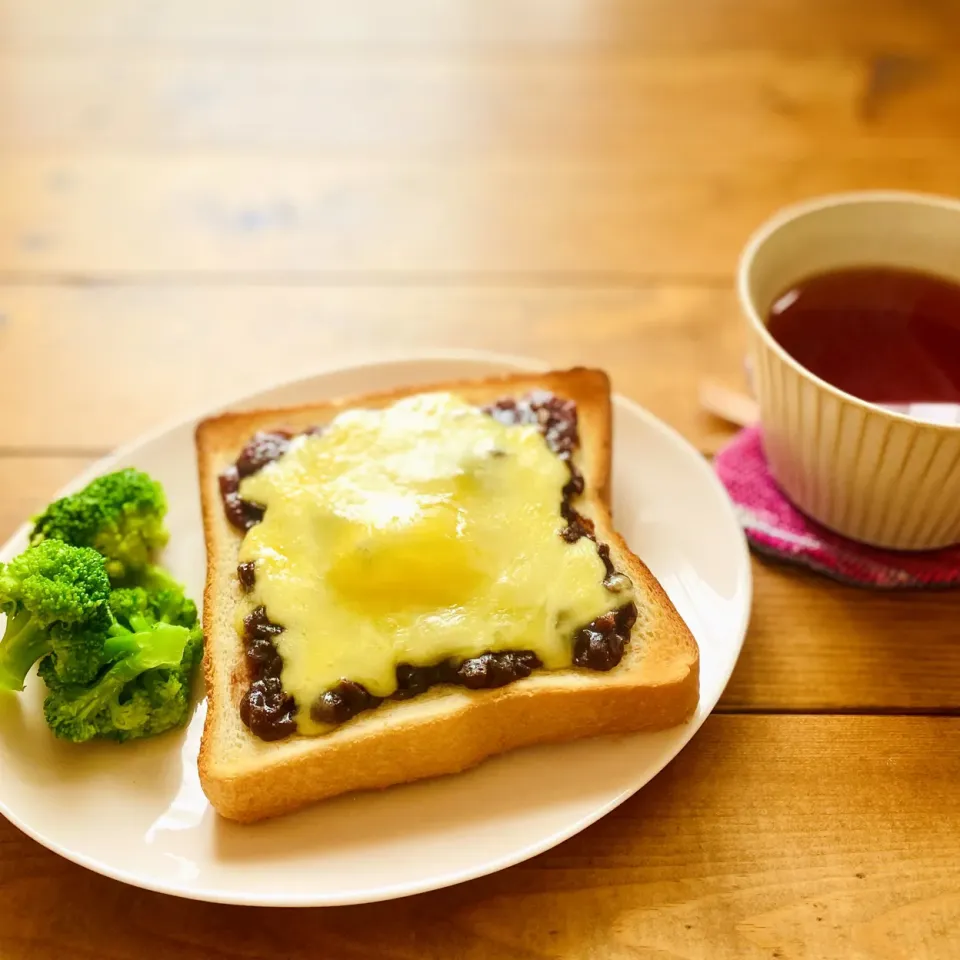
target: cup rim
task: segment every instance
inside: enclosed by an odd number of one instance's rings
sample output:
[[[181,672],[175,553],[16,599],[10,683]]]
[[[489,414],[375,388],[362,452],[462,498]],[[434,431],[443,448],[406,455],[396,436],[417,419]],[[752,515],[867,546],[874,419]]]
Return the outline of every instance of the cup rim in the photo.
[[[751,234],[741,252],[738,262],[736,287],[741,309],[768,349],[797,373],[836,398],[852,404],[867,412],[941,433],[960,433],[960,424],[944,424],[927,421],[902,413],[890,410],[842,390],[819,377],[801,364],[773,338],[758,311],[749,290],[749,277],[758,252],[773,235],[788,224],[804,216],[834,207],[873,202],[911,204],[918,206],[947,208],[960,215],[960,200],[936,194],[901,190],[866,190],[842,192],[822,195],[781,208],[772,215]]]

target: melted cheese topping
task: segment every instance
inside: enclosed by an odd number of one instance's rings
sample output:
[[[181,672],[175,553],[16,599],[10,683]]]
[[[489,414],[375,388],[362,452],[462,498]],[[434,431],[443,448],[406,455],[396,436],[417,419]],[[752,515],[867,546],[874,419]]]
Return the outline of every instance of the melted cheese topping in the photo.
[[[327,729],[309,719],[309,704],[343,678],[362,683],[374,696],[387,697],[396,689],[395,668],[400,663],[424,666],[501,650],[534,650],[547,669],[571,666],[573,632],[611,609],[611,595],[602,585],[605,572],[595,544],[585,537],[570,545],[558,535],[565,525],[560,508],[568,471],[534,426],[506,426],[450,394],[425,394],[407,398],[384,410],[353,410],[340,414],[321,435],[298,436],[284,455],[241,483],[239,495],[267,507],[263,521],[246,532],[238,560],[255,563],[256,583],[249,600],[285,629],[276,642],[283,660],[282,685],[299,703],[299,731],[313,734]]]

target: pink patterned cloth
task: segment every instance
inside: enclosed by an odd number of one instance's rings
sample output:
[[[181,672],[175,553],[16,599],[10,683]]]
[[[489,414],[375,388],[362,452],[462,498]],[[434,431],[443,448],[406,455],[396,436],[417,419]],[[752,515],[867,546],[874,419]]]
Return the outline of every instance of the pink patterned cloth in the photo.
[[[885,590],[928,587],[945,587],[960,584],[960,546],[920,553],[883,550],[856,543],[831,532],[800,513],[781,492],[769,474],[757,426],[742,430],[715,458],[714,467],[734,503],[748,540],[756,550],[812,569],[844,582]]]

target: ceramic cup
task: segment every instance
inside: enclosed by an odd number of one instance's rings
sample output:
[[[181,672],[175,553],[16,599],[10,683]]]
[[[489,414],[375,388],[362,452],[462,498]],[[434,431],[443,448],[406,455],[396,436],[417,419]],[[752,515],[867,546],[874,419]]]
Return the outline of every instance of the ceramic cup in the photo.
[[[738,295],[747,321],[754,388],[759,405],[764,446],[772,475],[786,494],[805,514],[840,534],[871,545],[893,549],[922,550],[960,543],[960,425],[935,424],[916,419],[859,399],[828,384],[801,366],[770,335],[765,323],[774,299],[796,282],[817,273],[852,266],[893,266],[933,272],[960,282],[960,202],[944,198],[896,192],[860,192],[824,197],[781,211],[754,234],[742,254],[738,274]]]

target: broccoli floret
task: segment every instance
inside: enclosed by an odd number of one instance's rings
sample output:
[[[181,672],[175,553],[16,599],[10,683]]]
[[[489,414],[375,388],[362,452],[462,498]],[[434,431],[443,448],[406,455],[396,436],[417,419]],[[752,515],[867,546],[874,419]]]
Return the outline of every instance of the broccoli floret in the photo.
[[[104,605],[92,618],[80,624],[55,624],[49,629],[51,653],[41,662],[50,661],[45,673],[49,676],[51,668],[60,683],[87,683],[94,679],[105,662],[104,643],[114,622],[108,607]]]
[[[190,629],[190,633],[181,662],[181,675],[188,686],[195,669],[201,662],[203,653],[204,637],[201,625],[197,624]]]
[[[121,741],[152,736],[181,725],[186,716],[189,705],[189,689],[184,687],[178,675],[165,670],[152,670],[142,675],[127,691],[129,698],[111,708],[109,719],[111,730],[100,735]]]
[[[134,588],[117,588],[112,591],[109,598],[109,608],[115,619],[128,627],[130,618],[134,616],[149,616],[151,611],[150,596],[145,589],[138,587]]]
[[[164,590],[157,593],[157,600],[154,607],[158,619],[167,622],[193,628],[198,624],[198,612],[195,602],[183,594],[182,590]]]
[[[152,602],[153,610],[163,611],[159,618],[189,626],[195,624],[197,611],[195,603],[184,595],[184,586],[165,569],[154,564],[150,564],[126,582],[122,586],[142,588],[155,598]]]
[[[49,628],[50,654],[41,661],[38,673],[51,690],[68,683],[87,683],[94,679],[104,664],[115,658],[116,653],[106,646],[107,639],[117,632],[113,628],[117,625],[129,629],[148,630],[154,623],[163,622],[193,628],[197,625],[196,605],[184,595],[180,587],[163,589],[154,593],[139,588],[117,588],[110,592],[108,601],[94,616],[80,624],[55,624]]]
[[[152,561],[152,554],[168,540],[163,520],[167,507],[162,487],[143,472],[127,469],[97,479],[79,493],[54,502],[35,521],[29,550],[0,571],[0,609],[8,614],[7,634],[0,643],[0,687],[20,688],[31,665],[39,659],[38,672],[50,690],[44,706],[47,721],[57,736],[80,742],[97,736],[122,740],[153,735],[183,723],[189,713],[191,676],[202,649],[203,638],[195,604],[184,595],[183,587]]]
[[[103,613],[110,589],[103,559],[95,550],[71,546],[57,540],[50,540],[31,548],[0,568],[0,608],[7,616],[6,630],[0,643],[0,689],[21,690],[30,667],[44,656],[54,653],[64,674],[78,680],[90,679],[90,660],[85,641],[77,644],[77,660],[72,659],[70,636],[75,632],[81,635],[87,624]]]
[[[181,682],[188,697],[193,670],[202,656],[203,638],[195,604],[183,594],[180,588],[162,590],[154,594],[139,588],[117,588],[110,593],[108,604],[89,621],[71,629],[52,627],[52,652],[40,661],[38,673],[50,690],[55,691],[68,684],[90,683],[104,664],[137,649],[136,644],[130,645],[130,634],[139,632],[146,633],[157,623],[168,623],[189,628],[190,632],[181,662]]]
[[[183,589],[182,585],[165,569],[154,564],[149,564],[131,577],[125,585],[130,586],[139,586],[149,591],[153,592],[163,589],[170,588]]]
[[[150,620],[175,624],[193,628],[197,622],[197,609],[195,603],[185,595],[181,586],[174,582],[173,586],[165,587],[155,591],[150,591],[142,587],[119,588],[110,593],[110,608],[116,620],[125,626],[130,626],[130,619],[134,616],[146,617]]]
[[[124,740],[154,735],[184,723],[189,711],[189,684],[199,630],[166,623],[156,623],[133,631],[115,624],[106,642],[107,656],[120,658],[93,684],[88,686],[65,684],[53,689],[44,704],[45,719],[57,737],[80,743],[96,737]],[[142,617],[134,614],[133,622],[143,627]]]
[[[105,557],[108,575],[115,582],[130,578],[147,569],[153,553],[167,542],[168,534],[164,522],[167,504],[162,486],[146,474],[131,467],[96,479],[80,492],[57,500],[35,519],[31,539],[33,545],[49,540],[58,540],[76,546],[92,547]]]
[[[128,689],[129,699],[111,711],[111,719],[115,732],[106,735],[122,740],[151,736],[182,725],[189,716],[192,674],[202,652],[203,633],[197,627],[191,630],[178,669],[155,669],[145,672]]]

